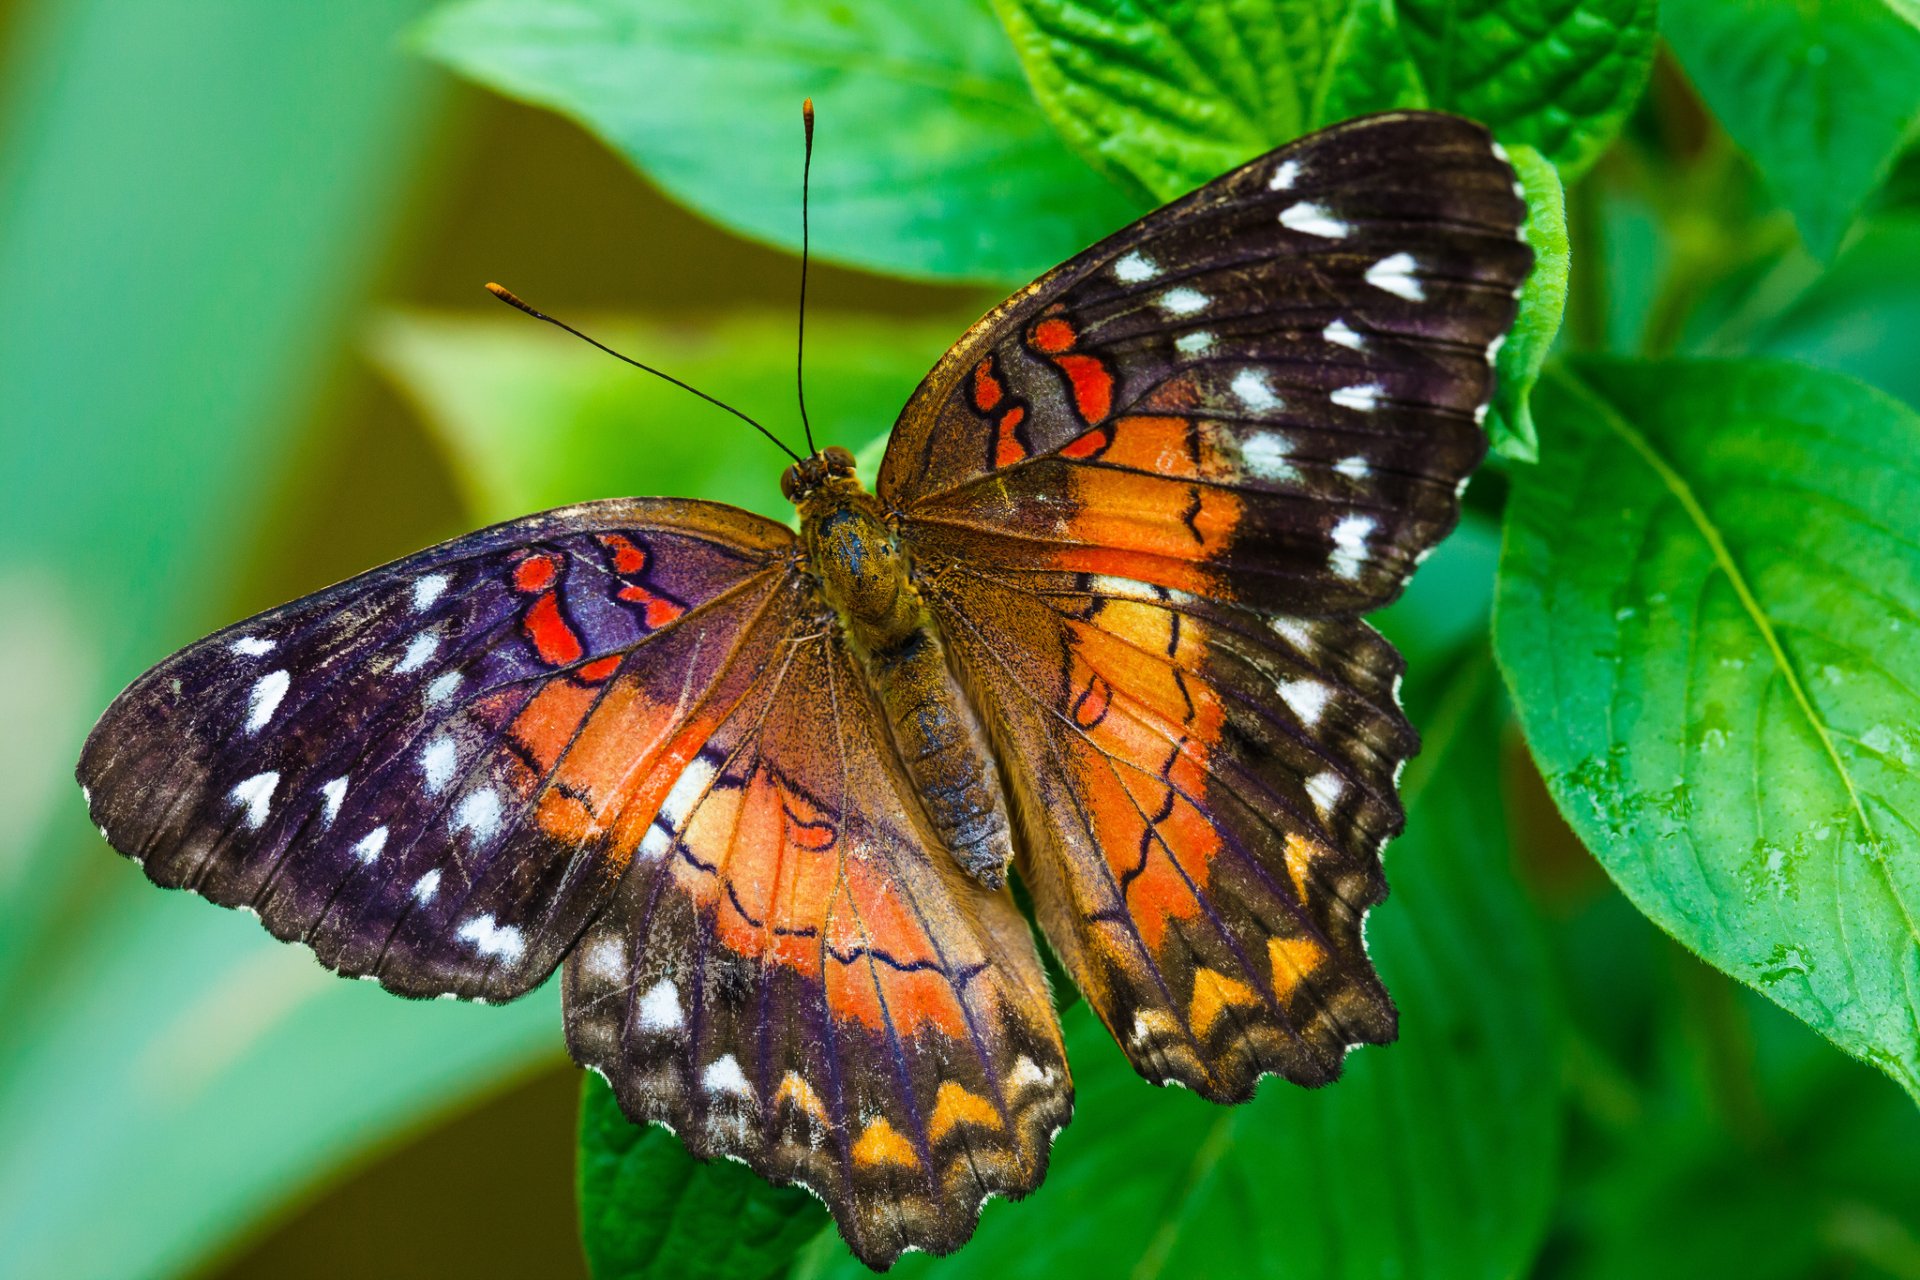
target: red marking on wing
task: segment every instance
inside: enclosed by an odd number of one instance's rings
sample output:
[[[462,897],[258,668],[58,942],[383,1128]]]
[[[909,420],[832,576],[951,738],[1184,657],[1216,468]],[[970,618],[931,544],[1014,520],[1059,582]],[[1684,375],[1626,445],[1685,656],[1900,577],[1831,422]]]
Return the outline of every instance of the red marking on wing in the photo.
[[[647,553],[622,534],[598,534],[599,542],[612,553],[612,563],[616,572],[623,575],[639,573],[646,567]]]
[[[1106,364],[1097,357],[1079,354],[1062,354],[1054,357],[1054,362],[1069,379],[1076,409],[1083,421],[1096,424],[1104,420],[1111,408],[1114,379]]]
[[[547,592],[539,596],[528,610],[522,625],[542,661],[553,666],[564,666],[578,661],[584,652],[582,642],[562,614],[555,593]]]
[[[1016,405],[1009,408],[998,420],[995,449],[995,467],[1003,467],[1027,457],[1029,452],[1017,431],[1025,416],[1025,411],[1022,406]]]
[[[1071,351],[1077,341],[1077,334],[1070,322],[1057,316],[1041,319],[1029,329],[1028,340],[1030,346],[1041,353],[1051,356]]]
[[[1134,415],[1121,418],[1112,425],[1111,443],[1101,458],[1107,462],[1163,476],[1193,479],[1207,477],[1225,468],[1206,466],[1201,459],[1209,457],[1196,443],[1190,420],[1182,417]]]
[[[656,595],[643,586],[629,585],[620,589],[616,597],[625,602],[643,605],[645,625],[650,630],[656,630],[681,616],[685,611],[683,607],[669,599]]]
[[[1004,387],[994,372],[992,359],[990,358],[981,362],[975,369],[973,396],[975,405],[983,414],[992,412],[1004,396]]]
[[[1111,430],[1105,427],[1096,427],[1074,439],[1060,449],[1060,454],[1064,457],[1075,460],[1084,460],[1098,457],[1107,449],[1113,438]]]
[[[541,592],[551,587],[558,576],[559,564],[557,557],[550,554],[535,554],[521,561],[514,567],[513,580],[516,590],[527,593]]]
[[[611,655],[580,666],[574,674],[581,680],[591,683],[598,683],[609,677],[618,669],[621,659],[619,655]]]

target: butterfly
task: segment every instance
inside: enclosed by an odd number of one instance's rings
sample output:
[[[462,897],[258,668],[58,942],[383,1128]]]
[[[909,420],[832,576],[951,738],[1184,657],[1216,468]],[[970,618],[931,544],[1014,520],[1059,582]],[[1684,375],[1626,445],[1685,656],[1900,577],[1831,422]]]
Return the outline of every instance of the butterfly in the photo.
[[[951,1252],[971,1235],[985,1197],[1031,1192],[1072,1109],[1071,1077],[1044,967],[1008,876],[1023,884],[1047,943],[1140,1075],[1230,1104],[1271,1073],[1308,1087],[1334,1080],[1349,1047],[1393,1040],[1397,1012],[1366,957],[1361,925],[1386,892],[1379,850],[1404,825],[1396,777],[1418,742],[1396,699],[1403,662],[1360,615],[1389,602],[1458,517],[1459,491],[1482,456],[1495,359],[1532,262],[1514,170],[1483,127],[1446,114],[1398,113],[1351,120],[1253,160],[1083,252],[990,311],[936,365],[902,410],[870,492],[840,447],[802,457],[781,476],[800,530],[709,501],[630,499],[587,502],[472,533],[227,628],[164,660],[113,702],[86,743],[78,771],[95,823],[156,882],[246,910],[335,969],[405,996],[511,1001],[561,969],[568,1049],[608,1079],[631,1119],[669,1124],[696,1157],[728,1156],[818,1194],[861,1259],[883,1269],[907,1249]]]

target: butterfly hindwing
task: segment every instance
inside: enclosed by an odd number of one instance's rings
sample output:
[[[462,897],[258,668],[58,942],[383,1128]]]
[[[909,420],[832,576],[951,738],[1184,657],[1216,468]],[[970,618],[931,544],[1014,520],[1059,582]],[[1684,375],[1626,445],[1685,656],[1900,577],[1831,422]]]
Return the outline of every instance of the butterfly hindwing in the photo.
[[[1518,236],[1525,209],[1511,169],[1484,128],[1453,116],[1410,112],[1348,122],[1276,151],[1165,207],[1059,268],[976,324],[914,394],[891,439],[877,489],[915,545],[1013,567],[1101,572],[1271,609],[1317,614],[1363,611],[1391,599],[1419,557],[1454,525],[1459,487],[1486,449],[1481,421],[1492,392],[1492,357],[1511,324],[1532,253]]]
[[[188,648],[149,672],[116,699],[90,737],[78,769],[94,819],[113,846],[141,861],[153,881],[256,912],[275,936],[307,943],[330,968],[376,979],[401,994],[511,999],[542,979],[614,887],[625,831],[617,820],[686,729],[692,692],[716,683],[745,641],[773,583],[788,574],[792,535],[775,523],[703,502],[609,501],[544,514],[463,537],[239,624]]]
[[[1392,697],[1400,666],[1394,651],[1359,620],[1271,618],[1137,582],[1078,574],[987,575],[956,564],[923,566],[929,598],[1000,737],[1028,836],[1019,869],[1049,940],[1141,1074],[1226,1102],[1245,1099],[1265,1072],[1316,1085],[1336,1076],[1347,1046],[1393,1039],[1396,1014],[1367,961],[1360,930],[1366,911],[1385,895],[1377,849],[1403,825],[1393,780],[1417,741]]]
[[[803,1183],[829,1204],[851,1246],[872,1265],[886,1266],[907,1247],[947,1252],[968,1238],[986,1195],[1022,1195],[1041,1181],[1053,1132],[1069,1117],[1071,1094],[1062,1044],[1033,941],[1007,890],[990,891],[964,875],[928,835],[863,676],[831,621],[797,593],[777,656],[713,730],[681,776],[612,907],[590,928],[565,968],[568,1035],[573,1056],[607,1075],[628,1115],[667,1122],[697,1156],[729,1155],[778,1180]]]

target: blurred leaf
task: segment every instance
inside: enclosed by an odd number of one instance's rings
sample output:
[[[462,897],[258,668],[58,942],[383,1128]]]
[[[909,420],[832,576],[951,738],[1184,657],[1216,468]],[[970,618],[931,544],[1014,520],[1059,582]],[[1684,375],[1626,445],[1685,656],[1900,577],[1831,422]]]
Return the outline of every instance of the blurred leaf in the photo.
[[[0,512],[0,580],[22,590],[6,638],[11,658],[58,646],[56,666],[6,667],[6,736],[54,763],[54,800],[38,847],[7,849],[12,888],[0,898],[0,1271],[22,1276],[168,1276],[195,1267],[376,1142],[441,1115],[559,1046],[558,1018],[547,997],[507,1010],[408,1005],[362,985],[338,981],[243,918],[153,888],[88,828],[68,769],[92,717],[119,685],[227,610],[291,445],[344,360],[346,331],[383,265],[382,250],[422,176],[439,113],[428,75],[390,45],[417,7],[406,0],[356,0],[323,6],[118,0],[11,5],[0,91],[0,270],[10,302],[0,313],[0,434],[10,469]]]
[[[1348,1058],[1346,1077],[1325,1090],[1305,1091],[1273,1080],[1245,1107],[1219,1108],[1180,1091],[1152,1091],[1135,1075],[1083,1003],[1063,1015],[1076,1082],[1076,1119],[1060,1136],[1046,1183],[1021,1205],[990,1208],[974,1241],[952,1259],[903,1258],[900,1275],[992,1276],[999,1280],[1067,1276],[1510,1276],[1526,1270],[1544,1231],[1558,1156],[1558,1009],[1545,971],[1543,942],[1511,878],[1499,794],[1489,783],[1497,747],[1491,662],[1468,658],[1433,698],[1419,700],[1428,746],[1408,775],[1409,828],[1387,855],[1394,896],[1369,923],[1372,950],[1401,1010],[1401,1040]],[[817,1244],[796,1276],[847,1278],[866,1274],[837,1240]]]
[[[1920,1053],[1912,994],[1920,974],[1915,922],[1920,862],[1920,708],[1907,674],[1920,665],[1920,416],[1849,379],[1784,364],[1590,361],[1548,375],[1541,414],[1556,427],[1539,466],[1515,475],[1497,616],[1499,651],[1534,753],[1563,814],[1638,907],[1709,962],[1751,984],[1920,1096]]]
[[[1797,359],[1857,377],[1914,405],[1920,405],[1920,362],[1914,359],[1914,335],[1920,332],[1920,249],[1920,216],[1908,213],[1867,220],[1827,270],[1805,282],[1806,287],[1784,305],[1772,308],[1759,333],[1747,340],[1752,350]]]
[[[1538,437],[1530,406],[1531,393],[1560,329],[1567,292],[1570,257],[1563,190],[1554,166],[1529,146],[1515,146],[1509,155],[1526,194],[1528,213],[1522,235],[1535,253],[1535,262],[1519,298],[1519,308],[1513,330],[1498,355],[1496,395],[1490,409],[1487,426],[1493,449],[1509,459],[1531,463],[1538,458]]]
[[[614,496],[683,496],[728,502],[783,520],[793,515],[776,482],[788,461],[747,425],[678,388],[634,370],[573,339],[504,313],[498,317],[395,315],[376,328],[371,345],[375,360],[416,403],[443,443],[477,519],[489,522],[571,502]],[[808,318],[807,401],[817,444],[839,443],[858,450],[885,434],[910,393],[965,324],[904,322],[816,313]],[[588,326],[602,340],[743,409],[802,449],[794,401],[794,322],[791,314],[743,313],[706,322],[618,321]]]
[[[1167,200],[1281,143],[1350,116],[1395,107],[1438,108],[1484,120],[1506,143],[1534,146],[1571,177],[1583,171],[1613,137],[1646,80],[1654,36],[1654,0],[1488,0],[1465,13],[1451,0],[1200,0],[1172,7],[1133,0],[994,0],[1043,104],[1068,139],[1095,164],[1146,200]]]
[[[1906,0],[1664,0],[1661,27],[1693,83],[1728,133],[1751,155],[1782,202],[1792,210],[1810,250],[1830,259],[1852,220],[1890,168],[1920,114],[1920,10]]]
[[[786,0],[459,0],[437,11],[418,33],[426,52],[497,91],[561,111],[592,129],[675,198],[730,228],[782,247],[797,248],[800,240],[801,100],[811,94],[818,108],[818,147],[813,170],[813,251],[834,261],[902,275],[1025,282],[1131,219],[1129,204],[1066,148],[1035,104],[985,0],[902,7],[882,0],[844,0],[832,5]]]
[[[718,1159],[704,1163],[693,1160],[673,1133],[660,1126],[636,1126],[625,1118],[609,1085],[590,1072],[584,1076],[579,1137],[579,1199],[584,1243],[596,1280],[762,1280],[785,1273],[800,1248],[830,1225],[824,1208],[802,1189],[772,1186],[739,1163]]]

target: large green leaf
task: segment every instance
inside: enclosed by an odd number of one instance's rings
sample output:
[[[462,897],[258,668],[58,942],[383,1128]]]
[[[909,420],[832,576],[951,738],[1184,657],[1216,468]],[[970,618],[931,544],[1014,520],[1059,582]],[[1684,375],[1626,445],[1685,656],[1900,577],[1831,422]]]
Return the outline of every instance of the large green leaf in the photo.
[[[1076,1118],[1059,1138],[1045,1184],[1019,1206],[990,1207],[973,1242],[950,1260],[902,1259],[900,1275],[994,1276],[1002,1280],[1067,1276],[1250,1277],[1512,1276],[1526,1270],[1544,1234],[1558,1158],[1558,1020],[1541,938],[1510,875],[1504,819],[1493,771],[1499,748],[1491,663],[1482,655],[1461,662],[1435,697],[1415,700],[1428,748],[1408,772],[1409,830],[1387,853],[1394,894],[1369,924],[1370,946],[1402,1013],[1400,1042],[1352,1056],[1340,1083],[1312,1093],[1270,1080],[1251,1104],[1224,1109],[1177,1091],[1152,1091],[1135,1075],[1083,1003],[1063,1016],[1076,1085]],[[848,1280],[866,1274],[837,1241],[823,1239],[796,1276]],[[1415,669],[1436,686],[1431,661]]]
[[[1920,216],[1903,212],[1867,219],[1828,269],[1812,276],[1786,307],[1771,309],[1747,343],[1755,351],[1798,359],[1855,376],[1920,407],[1920,362],[1914,358],[1914,336],[1920,328]]]
[[[731,228],[780,246],[799,246],[800,100],[811,94],[818,107],[818,143],[813,172],[813,248],[831,260],[905,275],[1024,282],[1127,221],[1132,210],[1118,192],[1075,159],[1036,106],[985,0],[902,7],[884,0],[773,0],[460,0],[438,11],[419,33],[428,53],[498,91],[557,109],[591,128],[679,200]]]
[[[1811,250],[1829,258],[1868,196],[1887,173],[1920,114],[1920,8],[1906,0],[1664,0],[1661,27],[1692,81],[1733,139],[1751,155],[1781,201],[1791,209]]]
[[[1920,692],[1920,419],[1910,409],[1849,379],[1794,366],[1756,363],[1587,361],[1551,374],[1542,387],[1542,417],[1556,426],[1539,466],[1515,476],[1497,617],[1498,649],[1533,751],[1563,813],[1637,906],[1707,961],[1744,980],[1920,1095],[1915,989],[1920,980]]]
[[[1507,143],[1532,145],[1570,177],[1581,173],[1610,141],[1645,83],[1654,37],[1655,0],[1490,0],[1468,7],[1451,0],[1198,0],[1174,6],[1139,0],[995,0],[1041,102],[1081,153],[1145,199],[1165,200],[1267,149],[1319,127],[1370,110],[1412,106],[1449,110],[1483,120]]]
[[[596,1280],[764,1280],[784,1273],[802,1247],[829,1225],[824,1209],[802,1189],[771,1187],[745,1167],[727,1160],[694,1163],[674,1135],[659,1126],[635,1126],[622,1113],[610,1086],[590,1074],[583,1085],[579,1142],[579,1199],[584,1243]]]
[[[776,482],[788,460],[737,419],[574,340],[504,311],[488,318],[403,314],[390,317],[372,335],[373,357],[417,404],[446,451],[470,508],[483,520],[497,520],[568,502],[615,496],[681,496],[728,502],[783,520],[793,515]],[[817,313],[808,321],[808,405],[817,444],[837,443],[858,450],[888,431],[900,406],[963,325],[890,321]],[[704,324],[619,321],[588,326],[601,339],[742,408],[802,447],[794,401],[794,326],[789,314],[737,313]]]

